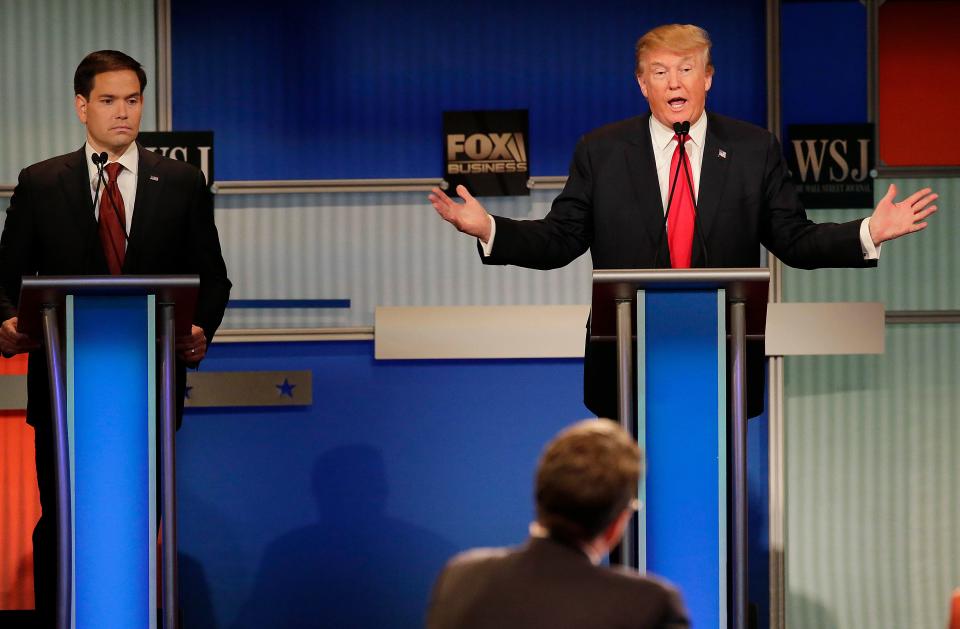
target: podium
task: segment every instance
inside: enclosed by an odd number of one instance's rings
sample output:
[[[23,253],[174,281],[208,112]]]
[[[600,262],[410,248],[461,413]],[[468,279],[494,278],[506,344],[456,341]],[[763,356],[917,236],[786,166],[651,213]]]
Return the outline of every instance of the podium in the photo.
[[[638,490],[641,509],[620,546],[624,563],[667,578],[681,589],[695,626],[741,629],[747,628],[746,342],[762,339],[768,293],[769,271],[764,268],[734,269],[597,270],[593,272],[593,309],[591,317],[591,340],[617,343],[619,415],[622,426],[636,437],[645,454],[646,472]]]
[[[18,316],[18,330],[43,341],[48,363],[57,491],[57,629],[157,627],[156,547],[158,474],[157,445],[161,454],[162,523],[163,627],[174,629],[178,618],[176,547],[175,456],[175,336],[190,332],[199,282],[196,276],[88,276],[80,277],[24,277],[21,289]]]

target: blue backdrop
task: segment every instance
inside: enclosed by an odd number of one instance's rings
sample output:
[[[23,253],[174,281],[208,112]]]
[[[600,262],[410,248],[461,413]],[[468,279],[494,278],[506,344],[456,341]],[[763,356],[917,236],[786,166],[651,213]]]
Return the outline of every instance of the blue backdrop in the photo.
[[[480,545],[504,545],[522,542],[532,517],[532,478],[541,447],[559,428],[589,415],[581,401],[581,360],[482,361],[374,361],[372,342],[328,342],[324,343],[214,345],[203,365],[204,370],[313,370],[313,406],[298,408],[188,410],[178,437],[178,482],[182,593],[186,627],[421,627],[430,585],[444,562],[458,550]]]
[[[374,361],[372,342],[329,342],[278,344],[214,344],[203,370],[313,370],[313,405],[308,407],[188,410],[177,437],[181,590],[186,628],[311,627],[322,617],[327,627],[420,628],[431,583],[443,563],[455,552],[476,546],[507,545],[522,542],[533,516],[531,484],[540,449],[560,428],[590,415],[582,405],[581,360]],[[752,598],[766,610],[766,425],[764,419],[750,421],[751,495],[751,553]]]
[[[269,2],[215,0],[198,3],[172,1],[173,108],[175,129],[215,131],[217,173],[220,180],[441,177],[442,173],[441,113],[446,109],[530,109],[531,172],[535,175],[565,175],[577,138],[592,128],[648,110],[634,79],[634,44],[643,31],[667,22],[693,22],[707,28],[713,39],[717,77],[708,99],[710,109],[766,126],[763,0],[737,0],[721,3],[699,0],[648,3],[599,0],[592,2],[518,2],[498,0],[470,6],[415,0],[408,2]]]

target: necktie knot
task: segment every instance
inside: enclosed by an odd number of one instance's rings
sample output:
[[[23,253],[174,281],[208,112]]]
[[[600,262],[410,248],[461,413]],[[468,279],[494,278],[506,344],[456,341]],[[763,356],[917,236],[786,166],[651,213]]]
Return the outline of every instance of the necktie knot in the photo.
[[[114,184],[117,180],[119,174],[123,168],[123,165],[118,162],[106,164],[105,170],[107,174],[108,178],[108,184]]]
[[[685,143],[691,139],[689,135],[690,134],[684,134],[682,137],[679,133],[674,135],[674,140],[677,141],[678,145],[682,142],[681,141]]]

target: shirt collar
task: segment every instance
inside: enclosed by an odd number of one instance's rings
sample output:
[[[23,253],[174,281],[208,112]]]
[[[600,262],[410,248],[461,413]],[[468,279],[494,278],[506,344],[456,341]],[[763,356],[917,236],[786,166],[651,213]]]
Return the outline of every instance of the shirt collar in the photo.
[[[136,177],[138,173],[139,154],[136,142],[132,142],[121,156],[115,161],[122,165]],[[90,180],[95,184],[97,177],[97,168],[93,163],[91,158],[94,153],[94,149],[90,145],[88,141],[84,146],[87,167]]]
[[[559,543],[563,543],[551,537],[549,530],[537,521],[532,521],[529,526],[529,533],[531,540],[552,540]],[[602,557],[598,554],[593,552],[589,544],[583,544],[578,546],[571,546],[587,557],[593,564],[598,565]],[[568,544],[562,544],[568,546]]]
[[[674,139],[675,134],[673,130],[659,121],[651,114],[650,117],[650,130],[652,143],[655,149],[662,151],[666,149]],[[692,143],[700,149],[704,146],[707,123],[707,116],[705,110],[695,123],[691,125],[687,142]]]

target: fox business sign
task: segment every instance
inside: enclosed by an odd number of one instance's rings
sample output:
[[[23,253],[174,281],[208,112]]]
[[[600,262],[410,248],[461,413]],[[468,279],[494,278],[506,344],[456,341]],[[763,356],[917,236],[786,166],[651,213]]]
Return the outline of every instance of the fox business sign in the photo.
[[[789,144],[786,156],[802,202],[808,208],[874,208],[873,156],[874,128],[872,124],[832,124],[828,125],[788,125]]]
[[[201,170],[208,185],[214,184],[213,159],[213,131],[174,131],[172,132],[142,132],[138,134],[137,141],[146,149],[172,159],[188,162]]]
[[[509,196],[529,195],[528,128],[528,110],[496,110],[492,111],[449,111],[443,113],[444,139],[444,178],[452,190],[462,183],[473,195],[488,196]]]

